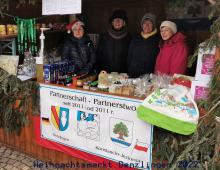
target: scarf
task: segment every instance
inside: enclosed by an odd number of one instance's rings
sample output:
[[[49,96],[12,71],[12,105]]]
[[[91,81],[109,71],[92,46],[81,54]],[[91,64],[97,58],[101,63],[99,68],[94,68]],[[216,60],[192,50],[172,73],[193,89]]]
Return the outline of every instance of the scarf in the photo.
[[[142,30],[141,35],[144,39],[146,39],[152,36],[153,34],[154,36],[157,32],[157,29],[153,29],[155,30],[150,33],[146,34],[144,34]]]
[[[124,38],[127,34],[127,29],[126,25],[120,30],[115,30],[111,27],[113,26],[111,24],[107,30],[108,34],[113,38],[116,39],[120,39]]]

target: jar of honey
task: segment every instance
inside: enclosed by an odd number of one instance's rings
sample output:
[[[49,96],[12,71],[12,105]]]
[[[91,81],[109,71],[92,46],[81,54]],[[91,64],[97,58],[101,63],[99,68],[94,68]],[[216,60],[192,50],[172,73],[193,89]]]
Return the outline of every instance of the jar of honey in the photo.
[[[10,35],[14,34],[13,27],[11,24],[7,24],[6,29],[7,27],[7,34]]]
[[[6,26],[4,25],[0,25],[0,35],[6,35]]]

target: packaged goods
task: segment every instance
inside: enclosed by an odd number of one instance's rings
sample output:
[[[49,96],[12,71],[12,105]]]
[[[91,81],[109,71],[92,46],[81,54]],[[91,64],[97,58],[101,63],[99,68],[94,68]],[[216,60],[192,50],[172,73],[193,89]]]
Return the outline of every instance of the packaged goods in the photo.
[[[78,79],[77,81],[77,85],[78,87],[82,87],[83,85],[83,80],[82,79]]]
[[[19,56],[4,55],[0,55],[0,67],[6,71],[10,74],[15,75],[17,75],[17,70],[19,58]]]
[[[7,30],[7,34],[10,35],[14,34],[14,32],[13,25],[7,24],[9,25],[6,25]]]
[[[214,67],[215,59],[215,55],[216,47],[214,47],[211,49],[204,49],[202,48],[202,44],[200,44],[201,47],[199,49],[197,62],[197,66],[196,71],[195,80],[199,80],[203,81],[203,80],[207,81],[211,81],[210,80],[212,76],[212,71]]]
[[[172,82],[174,84],[182,85],[186,87],[191,88],[192,81],[194,80],[194,77],[187,76],[178,74],[174,74]]]
[[[0,35],[6,35],[6,26],[4,25],[0,25]]]
[[[44,82],[46,83],[50,83],[50,75],[51,77],[50,69],[50,65],[48,64],[49,65],[45,65],[43,66],[44,72],[43,71],[44,75]]]
[[[45,64],[43,68],[44,68],[44,82],[49,83],[56,84],[67,85],[68,83],[68,87],[72,82],[72,76],[74,73],[75,66],[74,66],[73,62],[59,62],[57,63],[49,64]]]
[[[88,90],[90,89],[90,87],[88,82],[84,82],[83,85],[83,89]]]
[[[191,92],[191,94],[193,98],[196,101],[201,100],[205,100],[209,97],[208,96],[210,90],[209,85],[209,81],[203,80],[205,81],[192,81]]]
[[[98,88],[103,89],[108,89],[111,84],[110,83],[108,77],[108,73],[105,71],[103,70],[99,73],[98,78]],[[111,79],[113,78],[111,77],[110,77]]]
[[[95,91],[99,90],[96,88],[98,87],[90,87],[90,90]]]
[[[6,25],[0,25],[0,35],[4,35],[2,36],[7,35],[16,35],[18,33],[17,26],[17,25],[8,24]]]
[[[12,25],[13,29],[13,33],[16,34],[18,33],[18,30],[17,25]]]
[[[130,85],[131,86],[124,86],[122,90],[122,95],[134,96],[134,86]]]

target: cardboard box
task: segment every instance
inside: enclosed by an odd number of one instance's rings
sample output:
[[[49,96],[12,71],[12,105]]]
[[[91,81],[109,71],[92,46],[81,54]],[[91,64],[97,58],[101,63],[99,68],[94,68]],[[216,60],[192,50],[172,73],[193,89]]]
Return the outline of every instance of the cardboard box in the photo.
[[[215,59],[215,53],[216,49],[215,47],[212,49],[205,50],[201,48],[200,47],[198,54],[197,67],[196,71],[195,80],[210,81],[210,80],[212,76],[212,71],[214,67]]]
[[[202,100],[206,100],[208,98],[209,90],[210,90],[209,87],[209,82],[211,81],[198,81],[194,80],[196,81],[192,81],[191,90],[191,94],[193,98],[195,101]]]

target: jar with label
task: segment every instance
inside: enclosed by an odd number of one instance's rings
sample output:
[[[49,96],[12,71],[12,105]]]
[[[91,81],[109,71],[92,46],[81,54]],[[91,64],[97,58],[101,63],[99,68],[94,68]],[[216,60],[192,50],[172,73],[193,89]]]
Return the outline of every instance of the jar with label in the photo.
[[[6,26],[4,25],[0,25],[0,35],[6,35]]]
[[[72,78],[71,77],[67,77],[65,80],[64,85],[67,86],[71,86],[72,82]]]
[[[6,26],[7,30],[7,34],[9,35],[13,35],[14,34],[13,27],[13,26],[9,24]]]
[[[90,87],[88,82],[84,82],[83,85],[83,89],[89,90]]]

